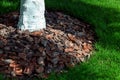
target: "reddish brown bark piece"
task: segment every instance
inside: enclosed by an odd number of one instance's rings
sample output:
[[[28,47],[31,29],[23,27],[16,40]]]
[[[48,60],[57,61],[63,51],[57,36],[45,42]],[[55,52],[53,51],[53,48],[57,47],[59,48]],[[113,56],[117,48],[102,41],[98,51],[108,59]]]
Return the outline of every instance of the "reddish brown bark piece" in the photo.
[[[66,47],[65,52],[73,52],[74,50],[74,48],[72,47],[68,48],[67,49]]]
[[[49,35],[51,34],[47,35],[46,34],[46,39],[52,39],[53,37],[53,35]]]
[[[92,50],[92,46],[90,44],[84,43],[83,44],[83,51],[87,52],[91,52],[89,51]]]
[[[26,67],[25,68],[23,72],[23,73],[27,75],[31,75],[34,68],[33,65],[30,65]]]
[[[44,33],[41,31],[35,31],[30,34],[33,36],[40,36]]]
[[[68,38],[72,41],[76,41],[76,39],[75,35],[69,34],[68,33]]]

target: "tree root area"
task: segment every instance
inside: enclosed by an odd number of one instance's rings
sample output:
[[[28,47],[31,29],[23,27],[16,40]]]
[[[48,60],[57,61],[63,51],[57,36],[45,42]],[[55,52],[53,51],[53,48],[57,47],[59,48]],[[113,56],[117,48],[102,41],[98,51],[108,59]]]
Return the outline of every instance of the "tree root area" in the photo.
[[[68,15],[66,15],[60,12],[47,12],[46,10],[46,22],[47,28],[38,31],[30,32],[26,30],[27,31],[21,31],[16,28],[16,27],[18,20],[18,16],[19,16],[18,12],[14,12],[3,15],[0,16],[0,73],[12,79],[13,77],[16,78],[23,79],[27,80],[26,77],[31,78],[34,76],[37,77],[41,77],[45,78],[48,77],[49,73],[54,72],[58,73],[65,72],[66,72],[67,68],[73,67],[77,64],[79,64],[89,58],[93,50],[93,44],[95,40],[94,39],[95,34],[90,25]]]

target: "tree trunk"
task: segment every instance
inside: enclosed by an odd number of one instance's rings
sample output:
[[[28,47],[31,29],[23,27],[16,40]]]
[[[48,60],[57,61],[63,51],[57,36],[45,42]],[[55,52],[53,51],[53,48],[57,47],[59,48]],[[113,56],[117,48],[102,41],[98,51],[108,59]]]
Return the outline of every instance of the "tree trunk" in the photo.
[[[38,30],[45,28],[46,28],[45,15],[44,17],[45,9],[44,0],[21,0],[20,13],[18,25],[18,28],[24,31],[25,30],[29,30],[30,32]]]

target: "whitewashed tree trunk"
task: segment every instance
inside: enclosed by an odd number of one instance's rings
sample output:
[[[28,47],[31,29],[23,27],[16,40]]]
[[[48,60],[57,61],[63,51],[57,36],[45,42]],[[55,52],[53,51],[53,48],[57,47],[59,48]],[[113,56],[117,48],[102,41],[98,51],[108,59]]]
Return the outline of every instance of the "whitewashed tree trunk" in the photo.
[[[38,30],[45,28],[46,28],[45,16],[44,15],[45,11],[45,7],[44,0],[21,0],[20,13],[18,25],[18,28],[24,31],[25,30],[29,30],[30,32]]]

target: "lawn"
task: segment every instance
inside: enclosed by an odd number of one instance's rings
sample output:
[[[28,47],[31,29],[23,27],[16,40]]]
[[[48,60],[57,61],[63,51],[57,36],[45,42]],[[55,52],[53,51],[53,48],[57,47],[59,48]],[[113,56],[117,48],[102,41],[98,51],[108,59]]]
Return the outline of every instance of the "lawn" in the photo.
[[[59,75],[57,75],[53,73],[48,79],[49,80],[120,80],[120,4],[119,6],[120,2],[119,0],[46,0],[46,9],[53,10],[63,11],[65,13],[71,15],[91,24],[93,27],[95,31],[98,38],[95,44],[95,46],[96,50],[92,53],[94,53],[88,61],[79,65],[78,65],[74,68],[69,69],[68,73],[64,73]],[[0,13],[6,13],[10,11],[19,10],[19,1],[13,0],[1,0],[0,3]]]

